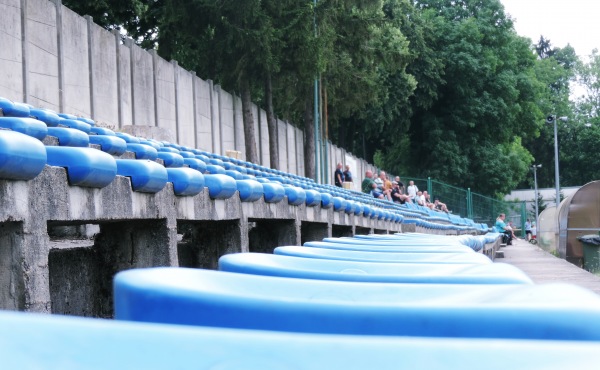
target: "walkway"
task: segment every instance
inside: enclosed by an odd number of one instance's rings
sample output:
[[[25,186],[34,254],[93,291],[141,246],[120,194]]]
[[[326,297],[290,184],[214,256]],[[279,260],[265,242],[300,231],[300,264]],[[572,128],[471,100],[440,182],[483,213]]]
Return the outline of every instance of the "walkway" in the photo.
[[[581,286],[600,294],[600,277],[586,271],[562,259],[558,258],[542,249],[523,240],[514,240],[512,246],[503,247],[505,259],[497,259],[496,262],[502,262],[511,264],[521,269],[536,283],[563,282]]]

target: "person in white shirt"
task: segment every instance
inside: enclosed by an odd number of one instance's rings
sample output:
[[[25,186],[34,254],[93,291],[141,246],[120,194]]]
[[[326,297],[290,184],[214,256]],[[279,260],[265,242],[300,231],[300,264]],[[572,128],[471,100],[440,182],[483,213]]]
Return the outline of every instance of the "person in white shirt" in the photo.
[[[413,183],[415,182],[411,180],[410,182],[409,180],[409,185],[407,188],[407,194],[413,202],[415,202],[415,198],[417,195],[418,191],[419,191],[417,186]]]

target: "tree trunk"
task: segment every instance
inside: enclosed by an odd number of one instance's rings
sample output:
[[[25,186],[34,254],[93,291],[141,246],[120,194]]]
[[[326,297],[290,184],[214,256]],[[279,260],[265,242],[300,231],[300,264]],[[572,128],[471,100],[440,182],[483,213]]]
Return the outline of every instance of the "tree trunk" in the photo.
[[[240,78],[240,85],[242,104],[243,120],[246,155],[246,160],[253,163],[259,163],[258,159],[254,121],[252,110],[252,103],[249,82],[244,73]]]
[[[313,97],[310,92],[306,94],[304,110],[304,145],[305,151],[304,155],[305,165],[305,176],[316,180],[316,174],[315,169],[316,165],[315,160],[314,126],[313,107]]]
[[[279,169],[278,136],[278,127],[276,119],[273,111],[272,88],[271,74],[268,70],[265,81],[266,114],[267,114],[268,133],[269,135],[269,141],[270,167],[273,169]]]

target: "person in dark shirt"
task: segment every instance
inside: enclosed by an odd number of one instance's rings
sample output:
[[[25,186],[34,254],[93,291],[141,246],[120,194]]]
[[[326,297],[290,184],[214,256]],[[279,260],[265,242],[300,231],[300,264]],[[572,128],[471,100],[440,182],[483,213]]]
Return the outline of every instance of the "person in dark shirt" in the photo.
[[[345,166],[345,170],[343,173],[344,177],[344,181],[347,182],[353,182],[352,173],[351,175],[350,166],[348,165]]]
[[[410,202],[410,198],[408,195],[404,194],[397,181],[393,181],[392,184],[391,199],[392,197],[393,202],[403,204],[405,204],[407,201]]]
[[[335,186],[342,187],[345,180],[344,179],[344,175],[342,171],[342,163],[338,163],[337,166],[336,170],[334,174],[334,180]]]

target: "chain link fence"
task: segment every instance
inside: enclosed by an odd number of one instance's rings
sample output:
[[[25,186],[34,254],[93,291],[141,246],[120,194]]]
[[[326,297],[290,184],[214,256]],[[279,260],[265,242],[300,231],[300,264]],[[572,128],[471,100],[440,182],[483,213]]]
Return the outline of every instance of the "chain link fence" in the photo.
[[[410,177],[402,177],[401,179],[405,186],[408,186],[409,181],[414,181],[419,190],[428,192],[432,202],[436,199],[446,204],[448,208],[453,214],[472,219],[477,223],[484,223],[489,226],[493,226],[497,217],[501,213],[506,214],[506,221],[511,221],[518,230],[518,235],[524,235],[523,229],[527,218],[525,202],[507,202],[489,197],[473,192],[469,189],[459,188],[436,180]]]

